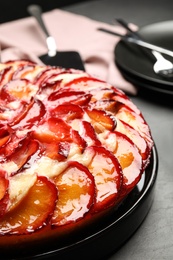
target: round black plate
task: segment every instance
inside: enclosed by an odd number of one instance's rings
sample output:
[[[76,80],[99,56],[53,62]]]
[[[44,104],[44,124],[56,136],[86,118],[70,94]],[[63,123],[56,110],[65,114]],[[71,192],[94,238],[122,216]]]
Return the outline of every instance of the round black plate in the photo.
[[[117,45],[115,49],[115,56],[116,62],[119,68],[126,78],[133,83],[135,83],[139,86],[145,88],[149,88],[151,87],[154,91],[158,92],[162,92],[168,94],[173,95],[173,78],[168,79],[160,76],[154,73],[153,69],[153,65],[155,61],[154,57],[149,50],[142,48],[131,43],[126,43],[121,40]],[[168,49],[173,50],[173,21],[166,21],[164,22],[157,23],[150,25],[146,26],[140,29],[139,33],[143,39],[149,42]],[[169,57],[165,55],[166,58],[173,62],[173,57]]]
[[[58,247],[47,252],[42,253],[37,255],[32,255],[32,248],[30,256],[21,259],[31,259],[35,260],[42,259],[57,259],[66,260],[71,258],[76,260],[87,259],[93,260],[106,259],[106,257],[117,250],[128,240],[141,224],[147,215],[151,207],[153,201],[154,195],[154,185],[156,180],[158,168],[158,160],[157,151],[155,146],[152,151],[151,157],[151,161],[149,165],[143,175],[142,179],[134,189],[128,196],[117,210],[114,211],[109,217],[104,219],[103,223],[99,223],[90,229],[84,232],[82,236],[78,237],[74,237],[74,242],[63,247]],[[11,258],[14,260],[15,257]]]

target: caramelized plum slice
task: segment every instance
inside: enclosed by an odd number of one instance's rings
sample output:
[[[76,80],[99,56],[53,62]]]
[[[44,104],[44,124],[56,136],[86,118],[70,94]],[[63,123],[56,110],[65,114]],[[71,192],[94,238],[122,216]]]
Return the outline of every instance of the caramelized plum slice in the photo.
[[[66,170],[57,176],[54,180],[59,192],[58,199],[54,213],[52,219],[52,224],[58,226],[68,224],[79,220],[84,217],[86,213],[90,210],[94,200],[95,188],[94,181],[93,177],[86,167],[76,162],[70,162]]]
[[[17,120],[13,123],[15,130],[17,127],[17,129],[21,128],[26,129],[32,129],[32,127],[35,127],[42,119],[46,112],[46,109],[43,103],[39,100],[36,100],[35,98],[27,108],[25,112],[26,113],[21,114],[20,119],[21,120]]]
[[[32,65],[36,64],[36,63],[30,60],[24,59],[20,60],[10,60],[5,62],[6,65],[16,67],[14,68],[19,68],[21,66],[28,65]]]
[[[17,165],[18,169],[19,169],[27,163],[33,154],[37,152],[39,148],[39,145],[37,141],[32,139],[31,138],[27,136],[26,138],[19,142],[18,146],[14,151],[8,158],[7,156],[7,160],[9,160],[13,162]]]
[[[9,198],[8,192],[9,182],[7,178],[7,173],[5,171],[1,170],[0,171],[0,217],[2,217],[6,211],[7,206]]]
[[[42,87],[45,87],[48,82],[49,85],[48,79],[54,75],[56,75],[56,76],[63,72],[63,69],[62,68],[52,67],[47,67],[47,68],[40,72],[35,79],[35,84],[36,84]]]
[[[136,114],[140,115],[140,111],[132,101],[125,95],[122,93],[120,96],[119,92],[118,92],[113,88],[111,88],[115,90],[110,97],[111,100],[115,100],[117,102],[121,103],[125,105],[134,111]]]
[[[138,131],[126,123],[120,120],[117,120],[117,124],[116,131],[120,132],[128,136],[138,148],[141,156],[142,156],[143,162],[143,168],[145,168],[146,167],[147,159],[149,156],[150,149],[149,148],[146,141],[145,140],[139,133]]]
[[[116,148],[113,153],[114,153],[118,160],[122,168],[123,172],[123,188],[121,192],[121,196],[124,196],[130,192],[135,186],[139,181],[141,177],[142,167],[142,159],[140,154],[139,151],[136,146],[127,136],[123,134],[118,132],[113,132],[115,133],[111,133],[111,135],[115,135]]]
[[[89,77],[88,75],[82,75],[84,76],[80,75],[82,76],[76,77],[76,78],[71,80],[64,84],[66,88],[67,86],[75,89],[84,89],[82,88],[89,90],[96,89],[97,87],[97,89],[103,86],[104,86],[104,88],[106,83],[104,81],[97,79],[93,77]]]
[[[7,84],[12,78],[13,72],[14,72],[13,67],[9,66],[10,67],[5,67],[4,69],[0,71],[0,82],[1,86],[0,90],[1,89],[3,85]]]
[[[84,140],[87,142],[88,146],[94,145],[97,146],[101,146],[101,143],[97,137],[97,136],[92,125],[88,122],[86,121],[82,121],[81,124],[80,133]]]
[[[1,127],[0,125],[0,150],[2,146],[6,144],[10,137],[10,128],[5,126],[3,126]]]
[[[151,136],[150,130],[142,115],[140,114],[141,115],[136,114],[136,113],[126,106],[123,106],[118,112],[116,115],[118,118],[118,119],[122,120],[123,123],[124,121],[138,131],[140,135],[144,138],[148,145],[149,149],[151,149],[153,145],[153,142]]]
[[[26,79],[33,83],[35,82],[35,79],[38,74],[42,72],[45,68],[43,67],[38,66],[34,64],[27,64],[29,65],[20,66],[14,73],[12,77],[13,81],[15,79]]]
[[[9,139],[9,135],[8,135],[6,136],[5,136],[1,138],[0,139],[0,147],[4,145],[8,140]]]
[[[95,109],[89,110],[91,109],[85,109],[86,113],[87,113],[91,120],[92,124],[97,132],[99,132],[100,126],[101,124],[101,128],[109,130],[113,131],[114,130],[116,126],[116,122],[114,117],[104,111]]]
[[[49,117],[41,126],[40,124],[36,131],[35,130],[33,134],[34,138],[35,138],[42,142],[50,143],[53,142],[74,142],[78,144],[80,146],[85,147],[85,143],[83,139],[80,136],[78,132],[72,129],[70,125],[68,125],[65,121],[60,118],[53,117]]]
[[[3,64],[3,68],[2,65],[1,63],[1,65],[0,78],[0,82],[2,86],[4,85],[13,79],[14,75],[19,71],[23,70],[26,67],[31,67],[35,68],[36,64],[34,62],[27,60],[17,60],[15,61],[8,61]]]
[[[74,104],[69,103],[65,103],[65,104],[60,105],[55,108],[51,110],[51,115],[54,117],[58,117],[63,119],[67,122],[68,122],[77,118],[82,118],[82,117],[84,113],[83,109],[79,106]]]
[[[45,150],[45,153],[48,157],[52,158],[56,158],[61,161],[68,157],[68,155],[70,151],[71,144],[77,144],[78,148],[82,151],[86,146],[86,143],[84,139],[79,135],[78,131],[74,130],[63,120],[59,118],[49,118],[46,122],[38,127],[36,131],[33,131],[33,138],[40,141],[43,145]],[[54,146],[55,150],[53,152],[53,148]]]
[[[62,141],[67,141],[71,142],[72,140],[71,131],[71,127],[63,120],[59,118],[51,117],[50,116],[43,124],[39,125],[39,126],[35,132],[34,130],[33,137],[42,142],[45,142],[50,143],[55,141],[58,142]]]
[[[20,142],[26,138],[26,133],[22,133],[18,136],[19,135],[14,132],[12,132],[11,134],[10,132],[10,137],[9,137],[7,142],[1,147],[0,148],[0,154],[4,159],[5,161],[5,159],[13,154],[19,145]]]
[[[63,161],[63,160],[67,159],[68,156],[70,151],[70,144],[67,142],[51,142],[49,143],[42,143],[43,148],[42,148],[44,152],[44,155],[52,159],[53,160]]]
[[[85,141],[79,133],[78,131],[74,130],[72,130],[72,137],[73,143],[77,144],[79,149],[80,149],[81,153],[83,150],[84,149],[85,149],[87,145],[86,141]]]
[[[25,66],[20,66],[13,74],[12,78],[13,80],[16,79],[21,79],[26,78],[27,74],[32,72],[34,71],[36,66],[34,65],[23,65]]]
[[[8,177],[5,175],[7,175],[5,171],[1,170],[0,171],[0,202],[2,200],[6,192],[8,185],[8,181],[6,177]]]
[[[0,94],[1,99],[9,102],[17,100],[22,100],[28,103],[31,99],[37,93],[38,89],[35,85],[33,85],[26,79],[16,79],[10,81],[2,87]]]
[[[77,99],[79,99],[85,95],[85,92],[83,91],[67,91],[63,90],[59,91],[60,90],[56,91],[50,94],[50,96],[48,98],[49,101],[59,101],[59,103],[70,102],[75,101]]]
[[[50,68],[49,66],[49,68],[45,70],[37,76],[36,84],[37,84],[43,89],[44,93],[50,94],[52,92],[62,88],[63,89],[69,89],[69,86],[66,86],[66,82],[67,83],[72,80],[83,76],[85,75],[86,77],[87,75],[85,72],[77,70],[70,69],[66,70],[62,68]],[[71,87],[70,88],[71,90]]]
[[[3,234],[28,234],[34,232],[42,227],[46,224],[54,210],[57,197],[57,189],[55,185],[49,180],[43,176],[39,176],[34,184],[30,189],[19,205],[15,207],[15,209],[8,212],[5,216],[0,219],[0,229]]]
[[[95,203],[93,209],[94,212],[100,211],[112,205],[112,204],[116,204],[116,202],[118,198],[122,183],[122,171],[117,159],[116,159],[114,155],[104,148],[102,147],[92,146],[94,147],[90,147],[86,148],[89,149],[93,155],[93,157],[91,161],[88,166],[89,171],[93,174],[95,180],[96,190],[96,196]]]

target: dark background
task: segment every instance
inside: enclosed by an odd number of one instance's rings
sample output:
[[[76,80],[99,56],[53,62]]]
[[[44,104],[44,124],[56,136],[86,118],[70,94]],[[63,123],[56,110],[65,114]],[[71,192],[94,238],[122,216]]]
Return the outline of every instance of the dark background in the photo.
[[[140,26],[142,26],[153,23],[166,20],[173,20],[173,0],[147,0],[143,1],[135,0],[1,0],[0,9],[0,23],[2,23],[22,18],[29,16],[27,10],[27,6],[31,4],[37,4],[41,6],[44,12],[57,8],[63,9],[68,11],[90,17],[90,18],[112,24],[113,19],[123,17],[127,21],[132,22]]]
[[[29,16],[27,10],[27,6],[31,4],[37,4],[41,6],[42,6],[43,12],[51,10],[51,9],[63,7],[69,5],[76,3],[83,2],[87,2],[84,0],[39,0],[2,0],[0,6],[0,23],[4,23],[5,22],[14,20],[22,18]]]

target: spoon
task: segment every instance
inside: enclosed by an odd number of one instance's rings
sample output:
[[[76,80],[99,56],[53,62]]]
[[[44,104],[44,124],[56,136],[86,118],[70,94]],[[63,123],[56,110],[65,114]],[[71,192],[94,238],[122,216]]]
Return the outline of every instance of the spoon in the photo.
[[[171,62],[163,57],[160,53],[156,51],[152,51],[152,54],[155,56],[156,60],[155,65],[154,63],[153,69],[155,73],[160,75],[164,77],[170,78],[173,77],[173,66],[172,62]]]
[[[153,50],[151,52],[156,59],[156,61],[154,65],[153,64],[153,69],[155,73],[160,75],[164,77],[169,77],[167,78],[173,77],[173,66],[172,62],[171,62],[165,58],[163,56],[160,52]],[[116,19],[117,22],[125,28],[137,39],[142,40],[142,39],[139,33],[135,31],[132,30],[129,26],[127,22],[122,19]]]

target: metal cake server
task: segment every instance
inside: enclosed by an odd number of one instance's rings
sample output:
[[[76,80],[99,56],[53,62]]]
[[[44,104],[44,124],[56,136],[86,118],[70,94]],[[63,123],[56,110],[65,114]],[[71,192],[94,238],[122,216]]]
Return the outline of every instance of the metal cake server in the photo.
[[[49,33],[42,18],[42,10],[40,6],[38,5],[29,5],[27,9],[30,15],[34,17],[37,21],[40,26],[46,37],[46,40],[48,51],[49,52],[39,57],[44,64],[54,66],[59,66],[67,69],[69,68],[73,68],[83,70],[85,70],[81,57],[79,53],[75,51],[57,51],[57,47],[54,39]]]

